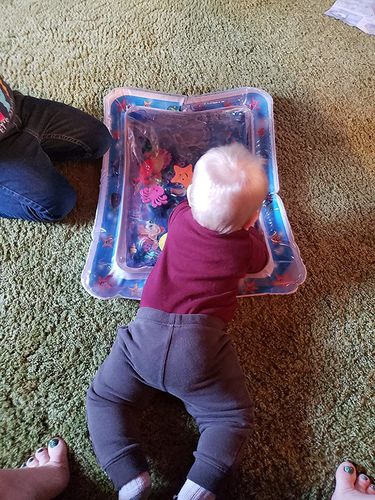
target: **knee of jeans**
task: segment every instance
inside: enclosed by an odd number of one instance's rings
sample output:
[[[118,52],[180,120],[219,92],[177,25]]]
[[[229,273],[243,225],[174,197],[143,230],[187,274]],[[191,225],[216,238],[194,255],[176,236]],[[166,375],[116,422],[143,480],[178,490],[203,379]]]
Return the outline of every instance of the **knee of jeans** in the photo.
[[[54,193],[54,194],[46,205],[39,211],[37,215],[39,220],[46,222],[54,222],[62,219],[69,214],[76,204],[77,196],[73,188],[69,185],[64,188]]]
[[[96,126],[92,128],[92,135],[91,139],[92,145],[91,143],[92,154],[91,152],[93,158],[99,158],[103,156],[107,151],[110,147],[113,139],[109,131],[105,125],[97,120]]]
[[[70,213],[73,208],[75,207],[77,199],[77,195],[73,188],[69,188],[71,189],[65,191],[65,195],[58,198],[57,197],[55,205],[53,208],[52,214],[55,216],[56,220],[60,220]]]

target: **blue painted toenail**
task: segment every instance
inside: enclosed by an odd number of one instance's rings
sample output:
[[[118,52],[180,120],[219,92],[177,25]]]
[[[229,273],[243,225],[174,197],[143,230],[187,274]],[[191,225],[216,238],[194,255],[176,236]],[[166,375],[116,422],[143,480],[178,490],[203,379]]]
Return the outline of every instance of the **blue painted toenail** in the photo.
[[[370,488],[371,486],[371,489],[375,490],[375,484],[371,484]]]
[[[22,468],[23,468],[27,466],[27,465],[28,464],[24,463],[19,467]]]
[[[368,476],[367,476],[364,474],[360,474],[361,479],[365,481],[367,481],[369,479]]]
[[[44,451],[44,448],[41,448],[37,450],[37,453],[40,453]]]
[[[344,466],[344,471],[350,474],[352,474],[354,472],[354,468],[350,466]]]
[[[30,457],[28,460],[29,464],[30,463],[35,459],[32,457]]]
[[[49,440],[48,446],[52,448],[56,447],[60,441],[56,438]]]

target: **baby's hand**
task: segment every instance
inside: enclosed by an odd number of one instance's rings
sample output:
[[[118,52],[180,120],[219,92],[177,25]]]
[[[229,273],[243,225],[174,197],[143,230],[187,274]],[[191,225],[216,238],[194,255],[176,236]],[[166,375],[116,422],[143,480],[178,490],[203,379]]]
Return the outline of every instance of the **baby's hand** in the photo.
[[[254,217],[251,217],[247,224],[244,225],[244,229],[247,230],[251,227],[255,226],[256,223],[259,218],[260,209],[258,209],[253,216]]]

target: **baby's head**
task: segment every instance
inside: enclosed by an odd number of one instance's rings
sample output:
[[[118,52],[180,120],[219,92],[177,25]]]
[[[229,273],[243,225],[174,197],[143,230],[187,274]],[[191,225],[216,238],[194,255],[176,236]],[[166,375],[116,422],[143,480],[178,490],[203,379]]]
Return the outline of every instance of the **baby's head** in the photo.
[[[202,226],[220,233],[230,233],[246,226],[255,216],[267,194],[268,184],[263,165],[263,159],[253,155],[242,145],[238,143],[209,149],[198,161],[195,166],[192,183],[189,187],[187,195],[194,219]]]

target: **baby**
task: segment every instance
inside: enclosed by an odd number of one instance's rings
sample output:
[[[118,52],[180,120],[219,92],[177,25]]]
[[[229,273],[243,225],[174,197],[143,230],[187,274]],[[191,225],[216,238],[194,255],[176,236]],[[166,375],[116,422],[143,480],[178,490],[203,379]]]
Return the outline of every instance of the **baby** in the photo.
[[[141,450],[137,425],[141,411],[146,408],[161,390],[180,398],[199,427],[200,435],[194,462],[178,495],[178,500],[213,500],[237,463],[252,424],[252,407],[244,377],[230,339],[224,331],[235,312],[238,282],[245,274],[259,272],[267,265],[268,253],[264,240],[253,226],[268,188],[262,160],[250,154],[243,145],[235,144],[210,149],[197,161],[187,195],[188,201],[181,202],[171,214],[168,227],[168,236],[164,249],[146,282],[136,319],[127,326],[120,327],[111,352],[100,368],[88,392],[87,409],[89,431],[98,460],[118,490],[120,500],[148,498],[152,487],[147,462]]]

